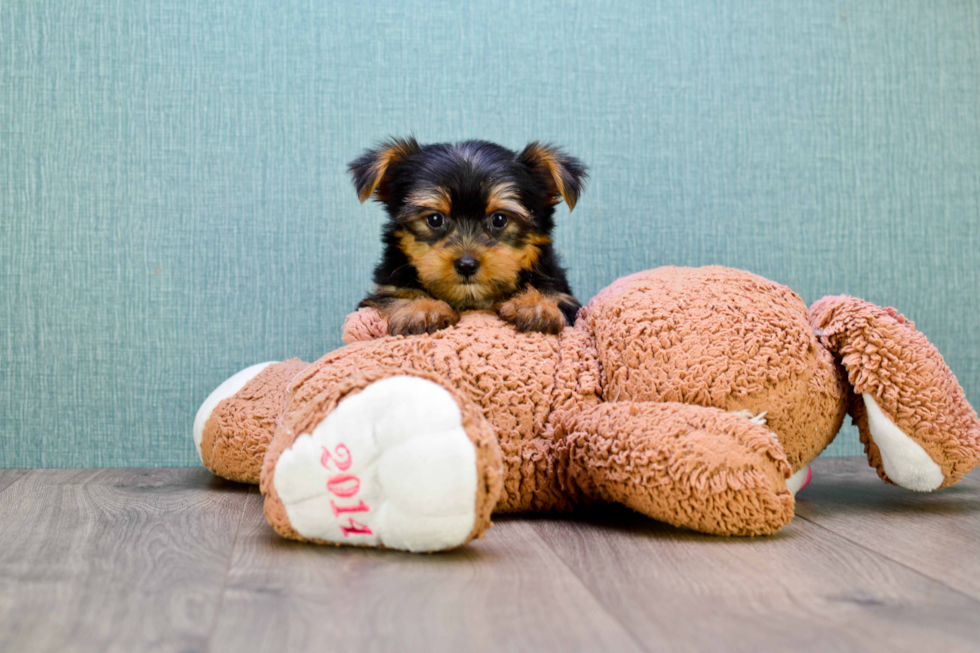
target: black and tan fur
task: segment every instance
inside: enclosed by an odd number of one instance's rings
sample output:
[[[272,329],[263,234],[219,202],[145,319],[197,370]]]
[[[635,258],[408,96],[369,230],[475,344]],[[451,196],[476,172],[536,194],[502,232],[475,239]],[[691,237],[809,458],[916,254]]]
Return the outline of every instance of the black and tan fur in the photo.
[[[389,219],[383,231],[384,252],[374,273],[375,291],[360,304],[377,308],[387,316],[391,334],[430,333],[455,324],[463,310],[492,310],[519,330],[556,333],[572,322],[580,305],[573,296],[551,241],[554,206],[563,199],[573,209],[586,179],[585,165],[557,148],[534,142],[518,153],[486,141],[422,145],[410,138],[389,140],[351,163],[349,168],[361,202],[373,197],[385,206]]]

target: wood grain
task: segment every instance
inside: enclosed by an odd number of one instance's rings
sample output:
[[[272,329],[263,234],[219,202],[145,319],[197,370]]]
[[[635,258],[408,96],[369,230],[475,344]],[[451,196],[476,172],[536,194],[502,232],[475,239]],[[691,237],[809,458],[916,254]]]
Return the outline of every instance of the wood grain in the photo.
[[[204,469],[171,469],[115,470],[44,470],[31,472],[5,491],[0,506],[0,651],[202,651],[217,607],[247,489],[215,478]]]
[[[285,541],[274,534],[262,517],[260,497],[252,495],[238,540],[219,621],[209,650],[259,653],[265,651],[427,651],[566,651],[579,650],[642,651],[612,615],[608,614],[537,536],[528,520],[500,518],[484,539],[454,552],[427,555],[349,548],[319,547]]]
[[[501,518],[484,539],[452,553],[428,555],[307,545],[280,539],[265,522],[257,490],[224,482],[204,470],[0,470],[0,651],[290,651],[539,651],[834,650],[945,651],[976,650],[980,637],[977,549],[980,476],[972,474],[959,485],[935,494],[916,494],[881,484],[862,459],[817,461],[813,483],[800,496],[797,519],[777,537],[746,539],[708,537],[672,528],[612,505],[570,517]]]
[[[0,469],[0,493],[22,477],[29,473],[29,470],[23,469]]]
[[[609,612],[616,615],[633,634],[651,650],[735,650],[854,651],[880,648],[888,651],[975,650],[980,639],[979,603],[937,582],[799,517],[775,537],[747,539],[715,538],[678,530],[619,508],[604,508],[602,516],[572,520],[537,520],[532,525]]]
[[[919,493],[883,483],[863,459],[820,459],[814,463],[814,480],[799,496],[797,515],[864,547],[902,564],[980,600],[980,470],[974,470],[957,485],[932,493]]]

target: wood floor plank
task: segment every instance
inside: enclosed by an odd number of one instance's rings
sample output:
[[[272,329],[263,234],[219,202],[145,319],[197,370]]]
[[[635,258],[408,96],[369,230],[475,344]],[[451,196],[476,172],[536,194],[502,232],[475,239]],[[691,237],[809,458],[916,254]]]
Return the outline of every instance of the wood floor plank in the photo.
[[[280,539],[265,522],[257,492],[217,479],[205,470],[0,470],[0,651],[191,651],[422,650],[613,650],[617,651],[700,650],[975,650],[980,639],[980,567],[980,475],[972,474],[959,485],[934,494],[917,494],[881,484],[863,460],[817,462],[813,483],[800,496],[797,519],[776,538],[718,539],[677,530],[616,507],[571,518],[501,518],[485,539],[450,554],[425,555],[304,545]]]
[[[813,481],[798,497],[797,510],[798,515],[869,549],[880,553],[972,597],[980,599],[980,470],[975,470],[957,485],[932,493],[918,493],[882,483],[872,468],[862,459],[821,459],[815,462]]]
[[[204,469],[170,469],[114,470],[34,470],[10,488],[0,503],[0,651],[203,651],[220,600],[221,589],[248,488],[219,480]]]
[[[607,614],[534,532],[527,520],[500,518],[484,539],[453,552],[427,555],[365,549],[326,547],[290,542],[275,535],[262,516],[261,497],[252,496],[240,531],[219,618],[209,651],[222,652],[387,651],[576,651],[581,650],[642,651],[617,621]]]
[[[8,487],[27,474],[31,470],[25,469],[0,469],[0,492],[4,491]]]
[[[980,636],[979,603],[934,581],[802,519],[796,519],[778,535],[765,538],[716,538],[674,529],[618,507],[606,507],[601,515],[578,520],[543,519],[533,523],[536,530],[608,610],[617,616],[639,642],[665,643],[654,648],[667,651],[729,650],[734,651],[862,651],[976,650]]]

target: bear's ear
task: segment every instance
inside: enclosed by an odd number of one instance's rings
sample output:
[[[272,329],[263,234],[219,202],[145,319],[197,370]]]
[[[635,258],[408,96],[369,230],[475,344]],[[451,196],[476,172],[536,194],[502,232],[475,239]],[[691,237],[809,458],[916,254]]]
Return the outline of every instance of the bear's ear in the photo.
[[[580,160],[567,154],[559,148],[534,141],[528,145],[518,156],[518,161],[528,167],[536,181],[543,186],[554,204],[563,198],[570,210],[574,209],[578,198],[584,187],[584,183],[587,176],[586,167]]]
[[[380,144],[377,148],[367,151],[361,156],[349,164],[348,169],[352,176],[354,185],[358,195],[359,201],[363,203],[377,191],[377,199],[381,200],[385,199],[384,185],[385,177],[392,165],[403,160],[409,156],[421,152],[421,147],[413,136],[403,139],[393,138]]]

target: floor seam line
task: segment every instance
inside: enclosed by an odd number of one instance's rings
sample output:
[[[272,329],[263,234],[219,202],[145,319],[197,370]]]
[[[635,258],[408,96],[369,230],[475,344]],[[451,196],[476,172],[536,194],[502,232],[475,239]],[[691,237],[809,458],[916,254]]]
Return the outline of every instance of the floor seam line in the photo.
[[[942,580],[913,567],[884,553],[871,548],[863,543],[854,540],[841,533],[802,515],[796,515],[801,519],[837,536],[854,545],[868,552],[872,553],[898,565],[922,577],[930,580],[939,584],[950,591],[966,598],[975,603],[980,603],[980,599],[949,585]]]
[[[11,482],[0,490],[0,494],[7,491],[12,487],[17,484],[25,478],[33,474],[38,468],[25,468],[25,473],[21,475],[16,478]]]
[[[205,653],[211,649],[212,639],[217,628],[218,623],[223,606],[224,599],[227,588],[228,580],[233,562],[238,539],[248,504],[248,499],[252,494],[254,488],[250,487],[243,500],[243,503],[229,555],[225,573],[223,577],[218,600],[213,621],[208,633],[205,644]]]
[[[618,624],[631,640],[635,643],[639,650],[644,651],[652,652],[627,625],[618,616],[611,612],[598,596],[597,597],[588,585],[565,561],[557,551],[547,540],[540,535],[534,525],[529,523],[530,528],[535,535],[555,557],[559,564],[569,572],[596,603],[614,622]]]

